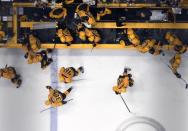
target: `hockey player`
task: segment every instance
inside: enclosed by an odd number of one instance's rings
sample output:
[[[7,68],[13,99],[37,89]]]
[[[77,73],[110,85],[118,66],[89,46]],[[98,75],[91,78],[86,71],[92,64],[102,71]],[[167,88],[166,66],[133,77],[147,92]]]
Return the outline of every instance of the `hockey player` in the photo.
[[[179,67],[181,63],[181,55],[179,54],[175,54],[175,55],[170,61],[171,67],[170,67],[172,71],[176,76],[177,78],[181,78],[181,76],[177,71],[177,70]]]
[[[32,51],[36,52],[40,50],[41,46],[40,40],[36,37],[34,35],[30,34],[29,37],[29,41],[30,47]]]
[[[175,55],[170,61],[171,66],[168,66],[176,76],[178,78],[182,80],[186,85],[186,87],[184,88],[188,89],[188,84],[186,80],[182,77],[180,73],[178,73],[177,69],[178,69],[180,65],[182,60],[181,61],[182,57],[181,59],[181,54],[176,53]]]
[[[98,21],[102,18],[101,17],[107,16],[105,15],[109,15],[113,12],[109,9],[107,8],[102,8],[102,10],[100,10],[97,14],[97,19]]]
[[[138,50],[142,53],[146,53],[147,52],[155,45],[156,41],[157,40],[152,39],[148,39],[144,41],[143,44],[138,47]]]
[[[78,5],[75,12],[75,18],[80,19],[85,26],[89,28],[90,28],[94,25],[96,24],[95,18],[93,16],[89,10],[89,5],[83,3],[79,5]]]
[[[132,44],[132,45],[136,47],[137,46],[141,44],[140,38],[139,37],[135,32],[133,29],[129,28],[128,27],[127,32],[125,29],[125,33],[126,33],[129,40]]]
[[[101,38],[97,30],[90,29],[86,28],[85,31],[86,37],[88,38],[89,42],[91,42],[93,45],[93,47],[97,47],[96,46],[101,39]]]
[[[186,52],[187,50],[187,46],[183,44],[181,40],[174,34],[170,32],[167,32],[165,36],[165,38],[168,42],[168,43],[174,47],[174,51],[175,51],[180,54],[182,54]]]
[[[77,22],[76,28],[76,32],[81,40],[84,41],[86,41],[86,37],[85,28],[83,25],[84,24],[78,23]]]
[[[3,24],[0,20],[0,41],[3,40],[4,36],[5,38],[5,33],[2,28],[3,28]]]
[[[72,81],[73,77],[80,75],[80,73],[84,73],[84,68],[83,67],[79,67],[76,71],[76,69],[72,67],[64,68],[66,67],[61,67],[59,74],[59,78],[60,82],[69,83],[71,83],[73,80]]]
[[[65,8],[60,7],[52,9],[50,13],[49,12],[49,16],[50,18],[59,19],[65,19],[67,15],[67,9]]]
[[[17,85],[17,89],[18,88],[21,86],[22,82],[22,81],[19,74],[17,74],[15,68],[10,66],[8,68],[6,64],[5,68],[0,69],[0,79],[2,77],[7,79],[10,80],[11,80],[11,82]]]
[[[68,46],[70,46],[72,41],[73,41],[73,38],[69,30],[67,30],[69,29],[65,27],[63,28],[59,28],[57,29],[57,33],[56,33],[61,42],[67,45]]]
[[[117,82],[117,86],[115,86],[114,85],[113,90],[118,96],[118,94],[125,93],[127,88],[128,88],[128,86],[132,87],[134,83],[134,80],[132,79],[132,75],[127,72],[132,70],[129,68],[125,68],[124,71],[123,75],[120,75]]]
[[[48,106],[50,106],[54,108],[61,106],[65,104],[69,101],[71,100],[69,100],[65,101],[65,99],[70,92],[71,92],[72,88],[73,87],[71,87],[64,92],[63,93],[55,89],[54,89],[50,86],[46,86],[46,87],[49,91],[48,99],[49,100],[45,101],[45,105]]]
[[[31,34],[27,35],[29,34],[24,34],[23,39],[23,48],[25,52],[32,51],[32,52],[36,52],[40,50],[41,48],[41,43],[39,39],[33,35]]]
[[[131,74],[127,74],[129,73],[127,72],[132,70],[129,68],[125,68],[123,74],[124,75],[120,75],[117,82],[117,86],[114,86],[113,88],[113,92],[114,90],[115,94],[120,96],[126,107],[129,112],[132,113],[129,108],[122,95],[121,94],[121,93],[125,93],[126,92],[126,88],[128,88],[128,86],[132,87],[134,83],[134,79],[133,81],[132,76]]]
[[[101,39],[101,38],[97,30],[85,28],[82,24],[78,24],[77,28],[77,32],[79,36],[79,37],[82,41],[86,41],[87,38],[88,40],[88,41],[92,43],[94,48],[95,46],[96,48],[96,46]]]
[[[174,46],[175,45],[182,45],[182,41],[174,34],[170,32],[168,32],[165,34],[165,38],[168,42],[170,44]]]
[[[0,42],[5,36],[5,32],[0,30]]]
[[[174,51],[175,51],[180,54],[182,54],[186,52],[187,50],[187,45],[182,45],[184,44],[180,45],[175,45],[174,47]]]
[[[25,54],[25,59],[27,59],[28,64],[32,64],[40,62],[41,64],[41,68],[44,69],[48,66],[53,62],[53,59],[52,58],[48,58],[48,55],[47,54],[52,52],[53,51],[49,49],[47,50],[43,50],[40,52],[35,53],[35,52],[30,51]]]
[[[163,57],[165,55],[162,50],[162,48],[163,44],[159,41],[159,42],[154,44],[154,46],[150,48],[149,53],[156,56],[156,55],[160,55],[162,52]]]

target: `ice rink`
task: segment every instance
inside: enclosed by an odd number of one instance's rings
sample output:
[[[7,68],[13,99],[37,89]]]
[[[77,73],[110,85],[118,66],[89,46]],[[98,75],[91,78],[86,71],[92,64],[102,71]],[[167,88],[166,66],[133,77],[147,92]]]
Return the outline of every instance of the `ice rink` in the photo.
[[[126,92],[123,96],[132,112],[139,116],[144,116],[152,118],[162,124],[167,131],[188,131],[188,110],[188,90],[185,90],[185,84],[174,76],[167,66],[160,60],[163,59],[167,64],[169,59],[173,56],[173,52],[167,52],[165,56],[158,56],[156,57],[149,54],[141,54],[135,51],[125,50],[110,50],[94,49],[92,53],[91,50],[79,50],[63,49],[58,51],[58,68],[71,66],[75,67],[84,66],[86,72],[78,78],[83,80],[73,82],[72,84],[66,84],[59,83],[59,89],[63,91],[72,85],[74,87],[67,99],[74,99],[67,104],[58,108],[57,117],[57,131],[111,131],[115,131],[122,122],[132,116],[127,110],[120,97],[112,91],[112,87],[116,84],[118,76],[122,74],[125,66],[132,68],[131,72],[135,81],[135,85]],[[18,49],[0,49],[0,67],[2,68],[7,64],[16,67],[18,73],[22,75],[23,83],[19,89],[16,89],[12,83],[2,78],[0,80],[0,131],[56,131],[51,129],[51,115],[50,110],[40,113],[41,110],[45,109],[44,102],[47,99],[48,91],[45,87],[46,85],[50,85],[50,66],[45,70],[40,69],[40,64],[32,65],[27,64],[23,56],[24,55],[22,51]],[[179,71],[184,78],[188,80],[188,54],[183,54],[183,62]],[[144,130],[140,129],[140,131],[155,131],[148,128],[148,130]],[[139,131],[132,128],[127,131]]]

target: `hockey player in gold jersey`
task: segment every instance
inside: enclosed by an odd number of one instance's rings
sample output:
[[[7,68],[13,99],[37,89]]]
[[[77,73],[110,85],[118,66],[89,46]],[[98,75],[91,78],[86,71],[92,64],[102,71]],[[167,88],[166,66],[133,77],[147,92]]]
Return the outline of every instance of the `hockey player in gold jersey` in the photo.
[[[129,68],[125,68],[124,71],[123,75],[120,75],[117,82],[117,86],[115,86],[113,87],[113,91],[117,94],[125,93],[128,87],[128,86],[132,87],[134,83],[134,80],[132,79],[132,75],[127,72],[132,70]]]
[[[41,63],[41,68],[44,69],[48,66],[53,62],[53,59],[52,58],[48,58],[48,53],[50,53],[53,51],[50,49],[46,50],[43,50],[39,52],[35,53],[35,52],[30,51],[25,54],[25,59],[27,59],[27,63],[30,64],[40,63],[39,62]]]
[[[170,61],[172,71],[176,76],[177,78],[181,78],[181,76],[178,72],[177,70],[179,67],[181,63],[182,59],[180,54],[175,54],[175,55]]]
[[[50,86],[46,86],[46,87],[49,91],[48,100],[45,101],[45,105],[48,106],[50,106],[54,108],[61,106],[65,104],[67,104],[68,101],[73,100],[71,99],[66,101],[65,98],[66,100],[67,95],[71,92],[72,88],[72,87],[69,88],[65,91],[63,93],[56,89],[54,89]]]
[[[0,71],[0,79],[2,77],[6,79],[11,80],[11,82],[17,85],[17,89],[18,88],[20,87],[22,83],[21,76],[18,74],[17,73],[14,67],[10,66],[7,66],[6,64],[5,68],[1,68]]]
[[[83,3],[79,5],[78,5],[75,12],[75,17],[76,19],[80,19],[83,23],[84,24],[86,25],[84,26],[90,27],[94,26],[96,24],[96,20],[95,19],[91,13],[89,9],[89,5],[88,5],[84,3]]]
[[[61,67],[59,74],[59,78],[60,82],[69,83],[71,83],[73,81],[73,77],[80,75],[80,73],[84,73],[84,68],[83,67],[79,67],[76,71],[76,69],[72,67],[64,68],[66,67]]]

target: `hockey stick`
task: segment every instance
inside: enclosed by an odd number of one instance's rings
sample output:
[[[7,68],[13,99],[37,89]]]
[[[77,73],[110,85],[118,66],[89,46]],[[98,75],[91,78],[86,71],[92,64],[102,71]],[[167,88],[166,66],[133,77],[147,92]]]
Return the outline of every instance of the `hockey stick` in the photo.
[[[74,81],[78,81],[87,80],[85,79],[73,79],[73,83]]]
[[[188,87],[188,83],[184,78],[180,77],[179,79],[180,79],[186,84],[185,89],[187,89]],[[168,64],[168,66],[172,71],[172,69]]]
[[[51,107],[44,109],[39,112],[41,113],[50,109],[54,109],[52,108],[56,109],[54,107]]]
[[[121,94],[119,94],[122,100],[126,107],[130,114],[131,113],[132,113],[129,108]]]
[[[58,107],[51,107],[44,109],[39,112],[41,113],[48,110],[52,109],[56,109]],[[74,99],[70,99],[65,102],[73,101],[72,100]]]

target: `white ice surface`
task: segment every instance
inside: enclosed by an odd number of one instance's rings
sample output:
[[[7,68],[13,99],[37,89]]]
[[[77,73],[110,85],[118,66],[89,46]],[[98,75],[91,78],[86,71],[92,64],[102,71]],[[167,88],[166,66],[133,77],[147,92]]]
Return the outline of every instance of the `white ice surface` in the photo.
[[[129,88],[127,93],[123,95],[132,112],[136,113],[138,115],[150,117],[158,121],[165,127],[167,131],[188,131],[188,115],[187,111],[188,103],[188,90],[184,90],[184,83],[180,80],[176,79],[166,65],[157,57],[152,56],[149,54],[141,54],[133,51],[117,50],[98,50],[94,49],[92,53],[88,50],[59,50],[58,63],[59,63],[58,67],[65,66],[71,66],[75,67],[84,66],[85,72],[81,77],[75,79],[85,79],[71,84],[59,84],[61,92],[73,84],[74,88],[67,99],[73,98],[74,100],[62,107],[58,108],[58,131],[114,131],[125,119],[132,117],[127,111],[119,96],[115,95],[111,88],[116,84],[118,76],[122,73],[125,66],[132,68],[132,72],[135,83],[134,88]],[[48,111],[40,113],[40,110],[44,109],[44,102],[47,98],[48,91],[44,87],[50,84],[50,67],[45,70],[41,70],[39,64],[35,65],[27,65],[23,57],[23,53],[19,50],[11,49],[0,49],[0,67],[4,67],[6,64],[14,66],[23,77],[23,86],[19,89],[13,88],[14,86],[10,82],[0,78],[0,131],[49,131],[50,121],[50,112]],[[180,71],[184,77],[188,80],[188,68],[187,54],[185,54],[183,63],[181,66]],[[167,62],[173,54],[169,52],[163,59]]]

